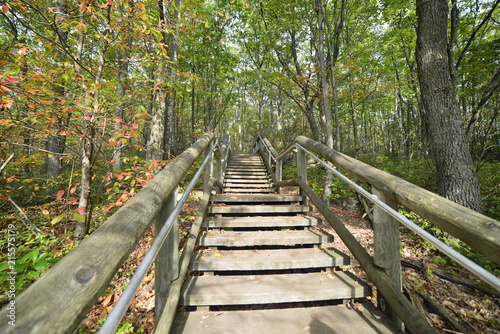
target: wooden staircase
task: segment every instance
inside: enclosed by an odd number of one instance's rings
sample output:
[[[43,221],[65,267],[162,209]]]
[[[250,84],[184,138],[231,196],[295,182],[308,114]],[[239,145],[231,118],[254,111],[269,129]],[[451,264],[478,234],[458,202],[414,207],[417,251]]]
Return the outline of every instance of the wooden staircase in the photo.
[[[370,304],[363,304],[362,311],[350,309],[344,305],[346,301],[363,298],[372,294],[370,287],[350,273],[335,270],[340,266],[349,264],[349,257],[335,249],[322,247],[323,243],[333,242],[333,236],[317,232],[314,227],[322,221],[306,215],[312,210],[309,206],[302,205],[302,196],[277,195],[269,179],[269,175],[259,154],[239,154],[229,156],[222,194],[212,196],[207,218],[204,224],[205,230],[198,240],[198,248],[190,264],[191,274],[184,283],[180,301],[181,310],[177,315],[172,329],[173,333],[382,333],[397,333],[386,319],[376,320],[370,313]]]

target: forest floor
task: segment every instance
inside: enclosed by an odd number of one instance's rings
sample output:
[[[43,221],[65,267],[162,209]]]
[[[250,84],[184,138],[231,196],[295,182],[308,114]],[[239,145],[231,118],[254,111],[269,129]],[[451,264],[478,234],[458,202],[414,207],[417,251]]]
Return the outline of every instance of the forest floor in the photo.
[[[462,333],[453,327],[439,315],[439,309],[446,311],[451,317],[457,320],[466,333],[498,333],[500,326],[500,294],[488,294],[439,278],[433,274],[432,268],[450,272],[455,276],[477,281],[466,271],[459,267],[451,267],[443,263],[436,265],[433,260],[439,255],[437,251],[431,250],[408,229],[401,227],[400,232],[402,247],[401,252],[402,258],[412,260],[424,265],[424,271],[403,266],[403,273],[414,290],[427,295],[440,306],[436,308],[424,301],[420,300],[426,318],[434,327],[437,333]],[[79,333],[95,332],[114,305],[152,243],[154,236],[153,226],[146,234],[115,277],[107,290],[90,311],[79,328]],[[128,310],[117,332],[122,333],[152,333],[154,328],[154,268],[152,268],[143,282]],[[347,228],[368,252],[373,256],[373,232],[370,221],[363,211],[347,209],[340,205],[332,206],[332,211],[342,220]],[[329,225],[324,225],[319,228],[335,236],[334,242],[325,246],[333,246],[351,257],[351,264],[342,268],[351,272],[371,285],[376,296],[376,289],[367,278],[366,274],[334,231]],[[194,217],[199,202],[196,196],[190,198],[179,218],[181,239],[182,246]],[[312,216],[323,218],[315,206]],[[363,309],[354,305],[353,312],[363,312]],[[370,301],[376,304],[376,297],[372,297]],[[293,188],[286,191],[292,193]]]

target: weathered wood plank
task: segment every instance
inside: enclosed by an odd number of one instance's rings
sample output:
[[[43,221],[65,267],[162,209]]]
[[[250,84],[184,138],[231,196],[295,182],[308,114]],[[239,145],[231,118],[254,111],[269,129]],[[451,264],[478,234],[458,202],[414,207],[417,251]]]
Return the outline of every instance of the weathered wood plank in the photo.
[[[375,265],[371,257],[351,233],[347,229],[342,222],[306,183],[300,180],[300,186],[332,227],[333,227],[341,239],[349,249],[365,271],[370,279],[386,298],[387,303],[392,307],[411,333],[435,333],[434,330],[413,306],[404,294],[400,292],[399,288],[387,275],[384,270]]]
[[[367,183],[386,192],[400,204],[424,217],[443,230],[458,238],[482,253],[500,265],[500,222],[480,214],[406,181],[387,173],[327,147],[304,136],[299,136],[295,142],[331,162],[340,169],[362,182]]]
[[[402,292],[402,280],[400,252],[399,222],[379,207],[374,205],[373,211],[374,249],[374,263],[378,266],[382,268],[396,285]],[[374,187],[371,192],[380,200],[397,211],[397,203],[384,192]],[[398,328],[403,329],[402,323],[392,308],[388,306],[388,314]],[[384,298],[381,294],[378,298]]]
[[[198,242],[199,246],[226,246],[239,247],[260,245],[258,246],[292,245],[319,244],[324,243],[333,242],[333,236],[328,234],[324,234],[316,232],[304,230],[298,230],[294,231],[268,231],[246,232],[235,232],[231,231],[218,234],[213,234],[209,233],[200,236]]]
[[[269,270],[299,269],[304,268],[319,268],[334,267],[348,265],[350,261],[350,257],[337,250],[331,249],[301,248],[303,249],[282,249],[260,250],[224,250],[208,253],[201,251],[194,256],[190,266],[190,270],[201,271],[246,271]]]
[[[301,206],[279,205],[229,205],[227,206],[210,206],[208,210],[209,214],[236,213],[238,214],[243,213],[253,214],[264,213],[307,213],[313,210],[308,206]]]
[[[188,278],[180,301],[180,305],[241,305],[273,303],[281,303],[362,298],[371,294],[371,288],[348,272],[335,272],[335,275],[326,275],[319,273],[313,273],[297,275],[267,275],[245,276],[197,276]]]
[[[95,231],[42,276],[24,292],[16,298],[16,327],[11,326],[5,321],[0,322],[0,333],[71,333],[81,322],[87,313],[102,294],[118,270],[147,230],[165,202],[182,178],[212,140],[214,135],[206,133],[195,144],[181,154],[152,180],[135,196]],[[7,319],[8,311],[5,307],[0,313],[1,319]]]
[[[294,195],[247,195],[244,194],[240,195],[221,195],[211,196],[210,200],[214,203],[237,202],[257,202],[261,203],[272,202],[296,202],[301,201],[302,197]]]
[[[205,217],[207,207],[213,186],[214,177],[212,178],[204,189],[203,197],[189,234],[187,241],[180,258],[179,263],[180,268],[179,277],[171,283],[161,317],[159,321],[156,320],[155,333],[169,333],[173,321],[175,316],[177,307],[181,292],[181,288],[197,241],[201,225]]]
[[[253,228],[266,227],[274,227],[278,228],[285,227],[307,227],[321,225],[321,220],[316,218],[303,216],[275,217],[268,217],[256,216],[254,217],[231,217],[209,218],[204,222],[204,226],[210,228],[224,228],[247,227]]]
[[[363,313],[348,309],[343,305],[333,306],[286,309],[221,312],[210,312],[200,311],[179,313],[174,323],[172,334],[199,333],[263,334],[272,333],[300,334],[309,333],[319,334],[348,333],[379,334],[402,333],[394,328],[388,319],[377,320],[369,314],[373,309],[373,304],[362,304]]]

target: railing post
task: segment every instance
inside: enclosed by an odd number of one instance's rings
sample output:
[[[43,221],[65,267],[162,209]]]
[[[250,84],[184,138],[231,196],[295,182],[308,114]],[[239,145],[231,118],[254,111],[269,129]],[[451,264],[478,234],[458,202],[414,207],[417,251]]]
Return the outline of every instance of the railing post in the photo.
[[[373,224],[374,234],[374,262],[377,266],[382,268],[398,287],[402,292],[402,280],[400,252],[399,222],[376,205],[374,207],[374,220]],[[381,295],[377,296],[379,303],[379,307],[386,312],[397,327],[402,330],[403,328],[403,323],[385,301]],[[383,191],[373,187],[372,193],[393,209],[397,211],[397,204],[394,199],[387,195]]]
[[[204,190],[206,186],[210,180],[210,179],[213,175],[213,154],[212,154],[207,163],[204,170],[203,183],[203,188]],[[205,151],[205,157],[208,155],[214,144],[213,140],[208,146]]]
[[[276,181],[278,182],[282,181],[282,160],[276,160],[276,174],[275,172]],[[281,194],[282,192],[281,188],[279,186],[277,189],[278,194]]]
[[[158,254],[155,261],[155,321],[158,322],[163,310],[168,290],[172,281],[178,278],[179,272],[178,262],[179,256],[179,228],[177,220],[173,223],[172,228]],[[165,203],[157,216],[155,220],[155,238],[161,229],[174,209],[177,204],[177,198],[179,187],[177,186]]]
[[[298,148],[297,149],[297,172],[299,177],[303,180],[306,185],[307,183],[307,165],[306,154],[302,149]],[[308,205],[308,198],[305,192],[301,189],[302,203],[304,205]]]

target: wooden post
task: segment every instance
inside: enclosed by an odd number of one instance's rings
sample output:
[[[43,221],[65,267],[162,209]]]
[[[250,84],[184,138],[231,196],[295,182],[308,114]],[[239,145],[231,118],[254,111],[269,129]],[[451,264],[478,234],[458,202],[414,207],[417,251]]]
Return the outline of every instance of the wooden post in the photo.
[[[373,224],[374,234],[374,263],[385,271],[390,278],[402,292],[402,286],[399,231],[399,222],[379,207],[374,204],[374,220]],[[387,304],[383,296],[378,295],[378,305],[383,311],[387,313],[398,329],[403,330],[403,323],[392,309]],[[393,209],[397,211],[397,204],[395,200],[379,189],[373,187],[372,192],[375,196]]]
[[[213,175],[213,154],[212,154],[204,168],[203,185],[204,189],[208,183]],[[205,158],[212,148],[213,146],[213,140],[208,146],[204,152]]]
[[[299,148],[297,148],[297,171],[298,175],[305,184],[307,185],[307,168],[306,153],[302,150]],[[302,201],[302,205],[308,205],[308,198],[302,188],[300,191],[303,198]]]
[[[278,182],[282,181],[282,160],[277,160],[276,163],[276,182]],[[278,194],[280,194],[282,193],[281,188],[282,187],[278,187],[277,190]]]
[[[221,156],[216,159],[216,179],[222,182],[222,165],[223,153]],[[222,193],[222,188],[219,186],[217,186],[216,189],[216,193],[218,194]]]
[[[177,218],[173,224],[172,228],[159,252],[155,261],[155,321],[158,322],[163,310],[165,303],[166,297],[172,281],[178,278],[179,272],[178,254],[179,252],[179,228]],[[158,214],[155,220],[155,237],[156,237],[177,204],[177,196],[179,187],[177,186],[165,203]]]

